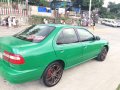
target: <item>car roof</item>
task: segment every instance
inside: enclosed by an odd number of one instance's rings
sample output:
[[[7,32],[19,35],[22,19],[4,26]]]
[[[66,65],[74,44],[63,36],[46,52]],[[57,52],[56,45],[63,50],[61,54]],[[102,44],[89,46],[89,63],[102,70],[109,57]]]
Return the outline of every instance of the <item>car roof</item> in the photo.
[[[76,28],[74,27],[79,28],[82,26],[74,26],[65,24],[64,24],[45,24],[43,25],[53,26],[57,28],[57,27],[60,28]],[[82,28],[83,28],[84,27],[82,27]]]

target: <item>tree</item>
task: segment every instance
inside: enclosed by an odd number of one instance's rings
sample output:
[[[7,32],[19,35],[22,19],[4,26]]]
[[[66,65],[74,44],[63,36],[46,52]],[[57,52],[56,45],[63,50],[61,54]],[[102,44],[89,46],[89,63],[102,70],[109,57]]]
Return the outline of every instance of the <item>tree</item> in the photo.
[[[101,18],[106,18],[108,14],[107,9],[106,7],[101,7],[99,11],[99,14]]]
[[[52,9],[55,10],[56,8],[56,1],[58,0],[54,0],[52,1],[53,5],[52,3]]]
[[[73,0],[71,1],[77,4],[74,6],[79,6],[80,5],[83,11],[84,10],[88,10],[89,8],[89,6],[90,0]],[[98,8],[102,7],[103,3],[104,0],[92,0],[92,9]]]
[[[110,12],[115,13],[117,14],[120,10],[120,3],[118,4],[112,3],[114,2],[109,2],[108,8],[110,8]]]
[[[112,3],[114,2],[109,2],[109,4],[107,8],[104,7],[100,8],[99,14],[101,18],[108,18],[113,19],[120,18],[120,3],[118,4]]]
[[[48,2],[44,0],[37,0],[40,1],[42,7],[43,6],[49,7],[50,6],[49,2]]]

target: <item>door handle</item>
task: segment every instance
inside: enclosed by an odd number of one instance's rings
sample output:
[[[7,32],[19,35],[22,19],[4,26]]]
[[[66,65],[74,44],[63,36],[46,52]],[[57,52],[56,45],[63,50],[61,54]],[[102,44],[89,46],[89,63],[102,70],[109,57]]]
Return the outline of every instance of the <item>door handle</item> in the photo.
[[[88,46],[84,46],[84,49],[88,48],[86,47]]]
[[[65,52],[63,51],[65,50],[60,50],[61,53]]]

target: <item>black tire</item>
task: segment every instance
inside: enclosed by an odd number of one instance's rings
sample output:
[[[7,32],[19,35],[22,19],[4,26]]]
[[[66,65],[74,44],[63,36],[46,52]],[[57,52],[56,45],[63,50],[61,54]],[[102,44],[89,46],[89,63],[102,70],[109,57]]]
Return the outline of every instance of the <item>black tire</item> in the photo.
[[[99,61],[104,61],[106,58],[108,51],[108,50],[105,46],[101,51],[97,58],[95,58]]]
[[[43,82],[46,86],[51,87],[57,84],[60,80],[62,76],[63,72],[63,65],[61,63],[57,62],[54,62],[50,64],[46,69],[44,73],[42,78],[43,80]]]

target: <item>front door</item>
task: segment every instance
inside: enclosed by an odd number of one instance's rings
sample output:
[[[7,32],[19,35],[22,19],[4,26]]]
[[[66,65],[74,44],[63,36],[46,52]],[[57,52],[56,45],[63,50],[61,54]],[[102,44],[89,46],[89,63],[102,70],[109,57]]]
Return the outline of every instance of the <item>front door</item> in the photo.
[[[84,60],[88,60],[93,58],[97,56],[100,51],[99,50],[101,49],[101,45],[99,43],[98,44],[99,40],[95,40],[95,39],[94,35],[87,30],[86,29],[78,28],[77,31],[80,38],[80,42],[82,43],[83,47],[83,58]]]

